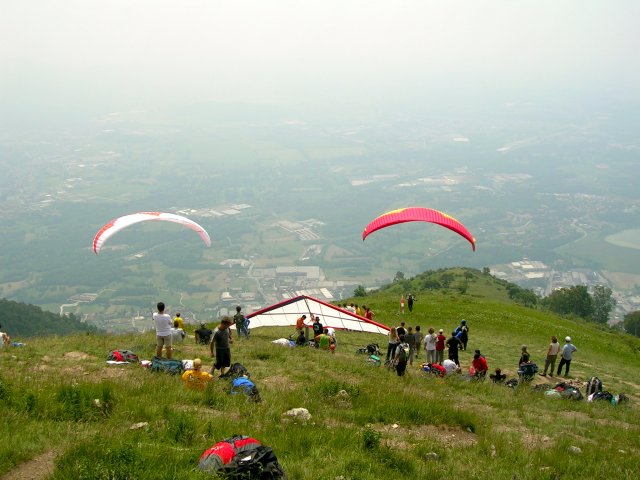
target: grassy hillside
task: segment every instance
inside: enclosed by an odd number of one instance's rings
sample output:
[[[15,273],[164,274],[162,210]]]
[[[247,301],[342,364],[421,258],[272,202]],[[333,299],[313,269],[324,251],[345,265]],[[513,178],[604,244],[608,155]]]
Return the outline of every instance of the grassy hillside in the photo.
[[[178,378],[148,372],[138,365],[108,366],[105,361],[108,350],[127,347],[148,360],[154,353],[154,334],[114,336],[87,334],[29,340],[26,347],[2,349],[0,358],[0,474],[19,471],[33,459],[56,458],[49,476],[30,478],[141,479],[169,478],[184,479],[212,478],[196,470],[200,453],[221,439],[237,433],[253,436],[272,447],[291,479],[377,479],[406,474],[415,478],[550,479],[578,477],[635,478],[640,468],[640,341],[629,336],[607,331],[590,324],[563,319],[510,303],[501,283],[480,275],[470,278],[464,295],[454,285],[465,276],[457,272],[450,290],[421,290],[420,277],[357,300],[373,308],[378,321],[392,326],[403,320],[413,326],[442,328],[450,332],[464,317],[470,325],[470,351],[479,348],[486,355],[490,368],[500,367],[510,376],[514,376],[521,344],[527,344],[535,362],[542,363],[550,335],[571,335],[578,349],[572,365],[572,382],[597,374],[612,393],[624,392],[632,398],[630,404],[617,406],[550,399],[528,386],[513,390],[504,386],[464,381],[460,378],[430,378],[423,376],[415,364],[402,379],[384,368],[368,366],[355,349],[374,340],[386,349],[386,337],[339,331],[336,355],[307,348],[290,349],[269,343],[273,339],[288,335],[293,328],[257,328],[249,341],[236,341],[232,348],[233,361],[243,362],[261,391],[263,402],[256,404],[228,394],[228,382],[216,379],[204,394],[185,390]],[[418,297],[413,314],[398,314],[399,291],[407,286]],[[189,342],[179,347],[178,358],[201,357],[210,366],[206,348]],[[313,417],[306,423],[286,422],[281,414],[294,407],[306,407]],[[470,365],[469,351],[460,353],[463,367]],[[539,377],[533,383],[550,383],[552,379]],[[129,429],[137,422],[147,422],[141,429]],[[578,447],[582,453],[572,453],[571,447]]]
[[[55,334],[59,335],[63,335],[80,332],[97,332],[96,328],[81,322],[73,315],[61,316],[57,314],[43,310],[37,306],[8,300],[4,299],[0,299],[0,306],[2,330],[9,334],[14,339],[24,339],[25,337],[49,335]]]

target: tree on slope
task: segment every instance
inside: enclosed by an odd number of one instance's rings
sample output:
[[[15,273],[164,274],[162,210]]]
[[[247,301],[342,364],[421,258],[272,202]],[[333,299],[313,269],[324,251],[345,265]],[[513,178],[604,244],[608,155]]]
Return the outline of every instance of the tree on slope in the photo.
[[[624,320],[624,327],[626,332],[633,335],[640,337],[640,311],[635,311],[625,315]]]
[[[544,304],[553,312],[564,315],[575,315],[586,319],[591,317],[593,310],[593,299],[589,294],[586,286],[582,285],[575,285],[577,286],[563,288],[556,290],[544,299]]]
[[[592,297],[593,299],[593,308],[592,319],[597,323],[605,324],[608,322],[610,313],[616,305],[616,301],[612,296],[612,291],[610,288],[599,285],[595,287]]]

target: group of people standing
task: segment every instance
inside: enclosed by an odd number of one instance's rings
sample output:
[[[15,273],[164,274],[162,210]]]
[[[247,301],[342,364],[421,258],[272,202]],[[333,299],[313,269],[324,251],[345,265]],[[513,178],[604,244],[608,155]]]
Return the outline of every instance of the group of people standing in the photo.
[[[458,354],[459,350],[466,350],[469,338],[469,327],[463,318],[460,324],[452,333],[451,337],[447,338],[444,334],[443,328],[436,335],[434,327],[429,328],[427,335],[423,336],[420,325],[414,328],[406,326],[405,322],[401,322],[399,326],[391,328],[388,334],[388,344],[386,358],[386,363],[389,364],[397,360],[397,350],[399,345],[406,343],[409,347],[409,354],[407,360],[410,366],[413,364],[413,360],[419,356],[419,352],[424,342],[426,363],[443,365],[445,360],[444,355],[445,348],[448,348],[448,359],[451,360],[459,367],[459,363]]]
[[[249,338],[248,322],[242,313],[242,307],[236,306],[236,313],[233,317],[225,316],[221,318],[220,323],[212,332],[205,323],[201,323],[199,328],[194,331],[195,343],[203,345],[209,345],[210,355],[215,359],[211,370],[213,374],[218,369],[223,375],[231,365],[231,352],[230,345],[234,342],[230,327],[235,324],[239,338]],[[164,350],[167,358],[172,360],[174,331],[178,330],[184,332],[184,322],[179,313],[173,320],[165,311],[166,305],[162,302],[158,302],[153,316],[156,332],[156,357],[161,358]],[[196,371],[200,371],[202,362],[200,361]]]

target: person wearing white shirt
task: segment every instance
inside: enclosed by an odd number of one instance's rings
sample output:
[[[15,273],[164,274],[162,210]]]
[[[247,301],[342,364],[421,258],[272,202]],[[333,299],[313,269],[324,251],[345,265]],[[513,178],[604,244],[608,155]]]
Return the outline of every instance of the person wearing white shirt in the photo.
[[[165,305],[163,302],[158,302],[157,307],[158,311],[153,314],[153,318],[155,323],[157,344],[156,356],[160,358],[162,357],[163,346],[166,350],[168,360],[172,358],[172,337],[171,333],[172,325],[172,319],[170,315],[164,313]]]

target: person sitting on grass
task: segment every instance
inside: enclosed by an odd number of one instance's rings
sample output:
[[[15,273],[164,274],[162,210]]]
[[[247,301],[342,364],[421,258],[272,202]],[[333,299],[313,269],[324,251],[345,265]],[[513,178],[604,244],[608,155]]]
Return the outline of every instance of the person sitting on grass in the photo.
[[[507,375],[502,373],[500,368],[496,368],[494,373],[489,375],[490,379],[495,383],[501,383],[505,381],[507,377]]]
[[[189,389],[199,391],[204,391],[207,385],[213,378],[211,374],[201,370],[202,362],[200,358],[196,358],[193,362],[193,369],[184,372],[181,377],[185,385]]]
[[[488,365],[486,359],[478,352],[474,354],[474,358],[472,364],[474,371],[474,378],[480,379],[484,379],[488,371]]]
[[[195,344],[209,345],[212,333],[211,329],[207,328],[206,323],[201,323],[199,328],[194,331]]]
[[[296,346],[305,346],[307,343],[307,339],[303,330],[300,330],[298,334],[298,336],[295,342]]]
[[[319,349],[327,350],[331,350],[331,345],[333,345],[333,339],[329,336],[328,332],[328,328],[324,328],[323,333],[315,337],[314,340]]]

